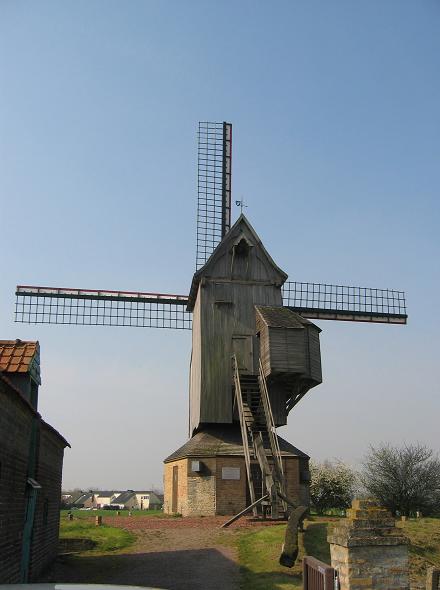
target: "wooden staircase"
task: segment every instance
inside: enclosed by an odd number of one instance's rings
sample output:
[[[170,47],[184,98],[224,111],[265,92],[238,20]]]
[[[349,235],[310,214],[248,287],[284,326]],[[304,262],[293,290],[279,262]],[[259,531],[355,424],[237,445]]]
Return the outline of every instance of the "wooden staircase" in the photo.
[[[250,466],[251,462],[250,449],[252,448],[257,459],[263,476],[272,518],[279,518],[285,516],[287,512],[285,481],[280,450],[265,380],[261,367],[259,376],[239,373],[235,357],[233,357],[234,363],[234,374],[235,396],[240,421],[251,502],[252,504],[256,502],[254,485]],[[253,510],[255,516],[257,513],[256,505]]]

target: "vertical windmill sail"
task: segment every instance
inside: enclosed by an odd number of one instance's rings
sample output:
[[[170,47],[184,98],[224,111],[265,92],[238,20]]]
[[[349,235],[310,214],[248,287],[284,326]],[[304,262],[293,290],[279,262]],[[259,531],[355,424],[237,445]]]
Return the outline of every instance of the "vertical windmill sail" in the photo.
[[[230,229],[231,221],[231,167],[232,145],[232,127],[231,123],[200,122],[198,130],[198,185],[197,220],[196,271],[203,266],[216,247]]]

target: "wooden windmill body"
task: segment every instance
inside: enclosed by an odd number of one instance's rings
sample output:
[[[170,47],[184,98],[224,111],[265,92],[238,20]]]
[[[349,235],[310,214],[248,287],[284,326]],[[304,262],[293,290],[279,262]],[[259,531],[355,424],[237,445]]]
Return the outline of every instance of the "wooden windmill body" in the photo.
[[[247,219],[242,214],[202,268],[197,271],[193,278],[188,305],[193,314],[192,349],[190,372],[190,441],[165,460],[165,512],[189,514],[225,514],[238,513],[266,492],[262,470],[253,447],[253,437],[261,432],[264,451],[271,462],[278,451],[282,463],[286,490],[294,502],[308,504],[308,456],[283,440],[278,441],[279,451],[271,449],[268,429],[287,424],[287,415],[299,397],[311,387],[321,382],[321,369],[319,343],[319,328],[283,306],[281,288],[288,276],[276,265]],[[265,379],[273,423],[268,425],[261,401],[260,379]],[[241,393],[242,412],[237,401],[237,387]],[[210,492],[198,493],[202,484]],[[244,448],[243,438],[247,438],[248,449]],[[233,379],[236,372],[240,384]]]
[[[18,286],[15,315],[16,322],[123,326],[192,329],[192,349],[190,373],[189,441],[165,459],[165,511],[185,514],[234,514],[250,505],[269,506],[274,516],[296,504],[308,502],[308,456],[277,436],[275,428],[287,423],[288,414],[309,389],[322,381],[319,342],[319,328],[308,320],[316,319],[406,324],[405,295],[399,291],[287,281],[287,274],[276,265],[244,214],[231,226],[231,168],[232,126],[227,123],[201,123],[199,129],[197,246],[196,269],[188,296],[153,293]]]

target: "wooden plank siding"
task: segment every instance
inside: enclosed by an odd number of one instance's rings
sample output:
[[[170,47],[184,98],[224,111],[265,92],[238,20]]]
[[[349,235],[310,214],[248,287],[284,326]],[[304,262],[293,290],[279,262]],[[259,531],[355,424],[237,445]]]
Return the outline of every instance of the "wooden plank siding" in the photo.
[[[322,370],[320,348],[319,331],[311,328],[307,330],[309,341],[310,377],[314,380],[320,383],[322,382]]]
[[[235,347],[242,348],[245,354],[250,354],[251,358],[247,358],[246,370],[254,374],[258,373],[259,341],[256,335],[255,305],[272,306],[282,306],[281,286],[287,276],[275,264],[267,253],[257,236],[243,215],[226,236],[203,268],[197,272],[193,281],[193,292],[197,289],[195,296],[193,322],[193,343],[190,386],[190,435],[203,423],[231,423],[233,419],[232,368],[231,357]]]
[[[256,327],[260,342],[260,351],[264,375],[267,380],[267,386],[275,422],[277,426],[287,424],[288,410],[285,403],[294,395],[300,395],[318,384],[322,382],[319,337],[320,329],[316,326],[296,313],[284,307],[270,307],[256,306]]]
[[[194,426],[200,424],[201,382],[201,355],[202,347],[201,343],[202,339],[201,334],[201,297],[197,297],[193,312],[192,341],[192,348],[190,366],[190,394],[189,398],[190,412],[190,435],[195,427]]]

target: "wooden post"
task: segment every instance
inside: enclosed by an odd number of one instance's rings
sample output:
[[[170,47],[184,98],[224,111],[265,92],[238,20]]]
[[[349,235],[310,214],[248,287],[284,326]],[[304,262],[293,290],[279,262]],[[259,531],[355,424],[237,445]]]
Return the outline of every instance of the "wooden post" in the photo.
[[[118,517],[119,515],[120,517],[120,513],[121,514],[119,510],[117,512]]]
[[[279,561],[280,565],[291,568],[295,563],[298,553],[298,527],[301,520],[309,508],[305,506],[300,506],[291,512],[286,529],[284,543],[282,547],[282,552]]]
[[[303,560],[303,588],[304,590],[308,590],[308,572],[307,561],[307,557],[304,557]]]
[[[426,588],[426,590],[438,590],[439,586],[440,578],[440,569],[434,568],[436,567],[429,567],[427,571]]]
[[[102,517],[101,515],[97,515],[95,518],[95,526],[101,526],[102,524]]]

